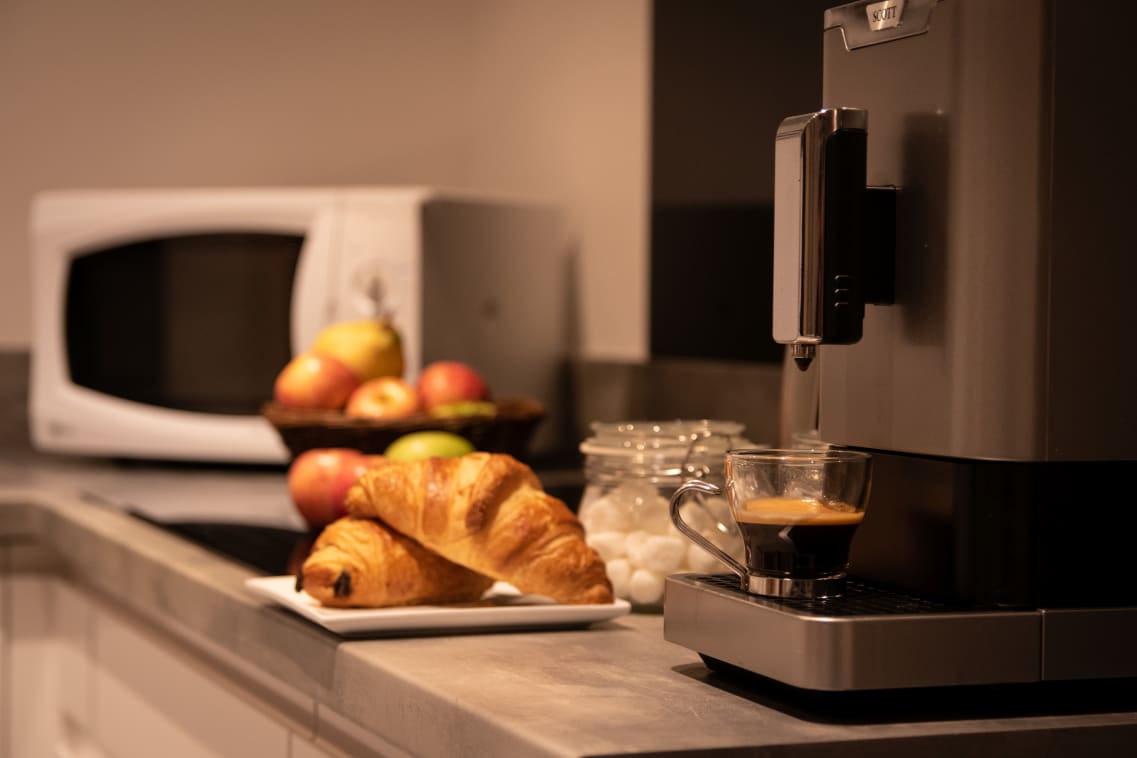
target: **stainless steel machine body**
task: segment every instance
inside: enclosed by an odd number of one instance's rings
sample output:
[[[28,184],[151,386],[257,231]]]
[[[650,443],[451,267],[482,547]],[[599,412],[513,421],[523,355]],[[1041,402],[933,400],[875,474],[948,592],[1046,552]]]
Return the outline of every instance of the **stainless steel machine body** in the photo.
[[[812,689],[850,689],[1137,676],[1137,583],[1128,578],[1136,565],[1137,503],[1137,358],[1134,354],[1137,248],[1132,227],[1137,147],[1125,131],[1137,116],[1131,93],[1137,67],[1125,59],[1127,29],[1066,0],[888,0],[862,1],[829,10],[824,19],[824,112],[864,112],[866,186],[895,188],[894,219],[857,197],[861,224],[837,220],[804,202],[802,211],[775,209],[775,325],[810,372],[820,372],[819,427],[823,441],[874,453],[873,495],[853,547],[851,573],[879,590],[938,603],[936,612],[899,614],[829,605],[802,610],[735,592],[713,579],[685,576],[668,580],[665,635],[713,659]],[[825,247],[859,237],[868,259],[889,262],[889,298],[862,297],[863,324],[839,326],[827,340],[831,310],[801,311],[843,289]],[[808,175],[810,149],[832,163],[834,153],[801,140],[801,169],[776,172],[797,184],[774,191],[779,203],[798,196],[840,201],[824,172]],[[723,642],[726,618],[736,628],[750,617],[755,640],[772,630],[798,642],[780,649],[800,662],[763,660]],[[822,233],[786,233],[795,216],[821,218]],[[779,160],[795,153],[783,146],[806,117],[788,118],[778,136]],[[896,245],[881,259],[875,250],[883,223],[893,228]],[[998,666],[980,648],[985,638],[999,643]],[[817,294],[783,290],[814,281]],[[874,267],[853,259],[854,278]],[[916,664],[929,656],[943,665]]]

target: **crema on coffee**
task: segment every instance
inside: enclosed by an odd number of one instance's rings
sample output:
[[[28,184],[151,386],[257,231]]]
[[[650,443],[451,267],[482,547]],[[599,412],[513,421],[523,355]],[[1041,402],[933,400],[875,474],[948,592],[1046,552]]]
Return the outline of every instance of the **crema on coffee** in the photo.
[[[758,574],[792,576],[798,578],[822,578],[841,575],[847,569],[849,549],[855,530],[863,519],[864,513],[845,503],[782,497],[751,499],[735,510],[734,516],[744,540],[748,570]]]

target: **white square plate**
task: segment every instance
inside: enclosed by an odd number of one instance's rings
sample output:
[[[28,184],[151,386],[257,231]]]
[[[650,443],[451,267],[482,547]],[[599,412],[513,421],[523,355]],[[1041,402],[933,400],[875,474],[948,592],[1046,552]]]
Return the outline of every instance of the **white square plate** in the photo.
[[[344,609],[323,607],[307,593],[295,591],[295,576],[274,576],[247,579],[245,585],[256,594],[277,603],[333,632],[347,636],[375,635],[405,635],[413,633],[435,633],[578,627],[622,616],[631,611],[628,601],[617,598],[613,603],[589,605],[561,605],[541,596],[520,594],[515,588],[504,582],[496,582],[479,601],[465,604],[408,606],[370,609]]]

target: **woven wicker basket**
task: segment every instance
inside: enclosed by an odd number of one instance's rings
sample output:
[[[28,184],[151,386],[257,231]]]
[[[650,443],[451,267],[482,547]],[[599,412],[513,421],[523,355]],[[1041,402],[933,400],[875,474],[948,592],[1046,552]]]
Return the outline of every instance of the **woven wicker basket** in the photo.
[[[492,416],[477,416],[436,418],[426,415],[418,415],[402,419],[385,421],[351,418],[338,411],[317,411],[289,409],[270,403],[263,406],[262,414],[274,427],[293,457],[309,449],[339,447],[356,449],[369,454],[380,454],[396,439],[410,432],[430,430],[440,430],[455,433],[469,440],[478,450],[507,453],[524,461],[533,434],[545,415],[544,407],[533,399],[511,398],[495,401],[497,412]]]

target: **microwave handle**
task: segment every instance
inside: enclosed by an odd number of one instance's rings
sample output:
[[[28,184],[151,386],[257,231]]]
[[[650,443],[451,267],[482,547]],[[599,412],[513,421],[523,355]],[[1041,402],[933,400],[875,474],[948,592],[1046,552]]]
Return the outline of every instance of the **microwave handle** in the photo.
[[[334,206],[329,204],[317,211],[307,230],[295,271],[291,296],[290,332],[292,354],[297,355],[305,351],[312,343],[320,330],[335,319],[334,287],[330,276],[339,264],[339,250],[335,243],[334,229],[336,218]]]

